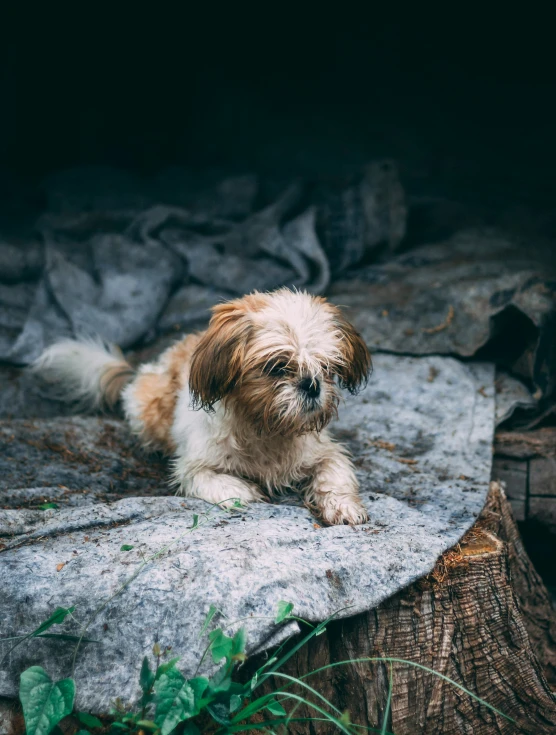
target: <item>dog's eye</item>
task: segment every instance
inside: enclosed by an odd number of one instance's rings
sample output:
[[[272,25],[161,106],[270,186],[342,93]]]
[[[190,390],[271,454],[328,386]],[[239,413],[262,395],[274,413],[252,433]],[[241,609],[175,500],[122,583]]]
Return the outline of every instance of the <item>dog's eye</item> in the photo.
[[[278,361],[273,363],[268,363],[265,367],[265,372],[270,375],[274,377],[278,377],[283,376],[287,373],[288,367],[286,361]]]

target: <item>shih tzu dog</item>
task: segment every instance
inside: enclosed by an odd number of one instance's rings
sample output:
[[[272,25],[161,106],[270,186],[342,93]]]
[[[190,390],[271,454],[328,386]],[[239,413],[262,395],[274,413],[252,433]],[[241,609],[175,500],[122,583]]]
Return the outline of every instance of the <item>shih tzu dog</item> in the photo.
[[[189,335],[165,351],[156,362],[142,365],[135,371],[119,352],[92,341],[63,340],[46,349],[34,368],[48,382],[56,382],[67,400],[98,407],[113,407],[120,399],[129,424],[145,445],[173,455],[173,479],[184,494],[222,505],[266,500],[286,489],[301,493],[307,506],[327,524],[360,524],[368,518],[358,493],[358,482],[345,449],[331,438],[325,428],[336,414],[340,387],[354,393],[367,381],[372,363],[366,344],[337,308],[322,298],[284,288],[271,293],[256,293],[215,306],[207,331]]]

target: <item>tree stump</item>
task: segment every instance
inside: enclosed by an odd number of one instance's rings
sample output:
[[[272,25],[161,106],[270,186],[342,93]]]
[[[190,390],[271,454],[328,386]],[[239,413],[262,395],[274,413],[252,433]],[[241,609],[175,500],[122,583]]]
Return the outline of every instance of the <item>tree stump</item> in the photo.
[[[514,722],[504,719],[449,683],[424,670],[403,663],[391,663],[392,701],[386,729],[396,735],[439,734],[556,733],[556,702],[549,683],[556,684],[556,616],[542,582],[524,551],[507,499],[498,483],[492,483],[488,502],[476,524],[457,547],[443,555],[434,572],[367,613],[329,624],[326,633],[313,639],[290,659],[283,671],[297,677],[332,662],[369,657],[392,657],[416,662],[448,677],[512,718]],[[360,663],[326,670],[305,680],[342,711],[349,710],[352,722],[377,729],[382,726],[388,696],[390,665],[386,663]],[[336,730],[319,722],[291,724],[291,733],[319,735]],[[278,676],[261,686],[267,693],[285,683]],[[315,716],[315,712],[300,707],[294,717]]]

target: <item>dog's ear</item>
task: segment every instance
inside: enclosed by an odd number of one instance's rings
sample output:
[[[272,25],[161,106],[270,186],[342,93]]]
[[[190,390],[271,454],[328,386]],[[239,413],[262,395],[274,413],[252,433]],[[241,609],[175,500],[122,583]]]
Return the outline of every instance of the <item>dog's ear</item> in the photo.
[[[340,387],[354,394],[366,385],[372,371],[372,362],[370,353],[362,337],[337,307],[330,305],[332,312],[334,324],[340,335],[341,342],[340,346],[341,358],[336,367]]]
[[[189,385],[194,407],[210,410],[214,403],[226,396],[240,380],[247,342],[252,328],[248,315],[249,310],[243,300],[236,300],[215,306],[208,328],[201,338],[192,356],[189,379]]]

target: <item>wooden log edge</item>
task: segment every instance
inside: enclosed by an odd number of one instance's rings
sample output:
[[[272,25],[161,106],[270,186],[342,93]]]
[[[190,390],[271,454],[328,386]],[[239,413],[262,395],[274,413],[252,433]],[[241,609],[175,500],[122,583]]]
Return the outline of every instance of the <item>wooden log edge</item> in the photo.
[[[332,662],[369,657],[394,657],[419,663],[455,681],[512,718],[514,722],[504,719],[441,678],[408,664],[392,663],[393,696],[386,729],[396,735],[473,733],[477,735],[516,733],[556,733],[556,701],[549,682],[556,683],[556,617],[547,592],[526,554],[502,486],[493,481],[486,505],[476,524],[458,545],[442,556],[433,572],[369,612],[330,624],[325,634],[313,639],[288,662],[284,672],[298,677]],[[342,711],[349,710],[352,722],[371,728],[381,728],[388,695],[389,663],[360,663],[331,669],[305,680]],[[316,735],[337,731],[324,723],[291,724],[289,733]],[[278,676],[262,685],[269,692],[285,683]],[[302,707],[297,712],[298,718],[315,714]]]

